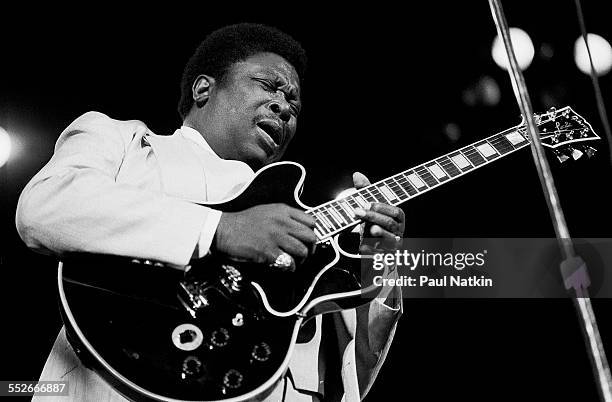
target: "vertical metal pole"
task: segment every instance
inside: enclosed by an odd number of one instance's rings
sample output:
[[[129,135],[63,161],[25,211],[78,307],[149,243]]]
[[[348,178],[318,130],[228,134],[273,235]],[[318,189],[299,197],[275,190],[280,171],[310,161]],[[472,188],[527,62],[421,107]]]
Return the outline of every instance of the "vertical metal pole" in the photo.
[[[575,292],[574,302],[580,318],[580,323],[589,346],[588,351],[598,383],[601,397],[606,402],[612,402],[612,380],[609,367],[588,293],[587,288],[589,284],[586,266],[580,258],[575,256],[574,246],[570,236],[552,177],[539,136],[537,126],[534,120],[532,106],[523,76],[516,60],[510,37],[509,29],[503,11],[500,0],[489,0],[491,10],[498,34],[503,41],[510,65],[508,69],[519,107],[524,118],[530,139],[532,154],[540,179],[562,255],[564,259],[561,269],[566,288],[572,288]]]

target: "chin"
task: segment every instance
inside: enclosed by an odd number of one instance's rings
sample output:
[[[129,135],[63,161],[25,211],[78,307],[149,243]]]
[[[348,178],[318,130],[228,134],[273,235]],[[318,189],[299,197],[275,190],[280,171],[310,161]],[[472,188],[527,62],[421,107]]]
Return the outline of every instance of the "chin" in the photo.
[[[267,155],[262,158],[260,154],[251,154],[243,158],[239,159],[244,162],[248,165],[255,171],[259,170],[260,169],[271,162],[271,158],[268,158]]]
[[[249,152],[240,159],[241,160],[246,163],[255,171],[256,171],[269,164],[277,161],[280,159],[280,155],[270,155],[261,148],[257,147],[256,149],[250,149]]]

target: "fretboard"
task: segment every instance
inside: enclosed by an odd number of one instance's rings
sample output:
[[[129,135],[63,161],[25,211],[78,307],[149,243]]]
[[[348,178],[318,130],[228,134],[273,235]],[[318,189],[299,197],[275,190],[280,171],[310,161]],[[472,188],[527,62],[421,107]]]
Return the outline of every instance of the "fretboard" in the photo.
[[[517,126],[484,139],[435,159],[412,168],[367,186],[346,197],[327,202],[305,212],[315,217],[316,223],[315,232],[320,242],[360,223],[360,219],[355,216],[354,209],[359,208],[366,208],[368,204],[377,202],[398,205],[444,184],[528,145],[527,136],[524,129]]]

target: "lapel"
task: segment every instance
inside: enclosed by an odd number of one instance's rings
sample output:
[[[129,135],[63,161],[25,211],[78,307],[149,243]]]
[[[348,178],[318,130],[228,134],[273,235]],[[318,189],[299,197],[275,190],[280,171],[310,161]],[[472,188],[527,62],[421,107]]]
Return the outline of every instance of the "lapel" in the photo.
[[[150,144],[157,158],[160,168],[162,184],[164,193],[171,196],[193,202],[201,203],[206,201],[207,197],[206,180],[202,165],[197,156],[182,137],[176,134],[169,136],[160,136],[153,134],[149,134],[146,138]]]
[[[160,167],[163,192],[168,195],[197,203],[216,202],[229,198],[253,178],[254,172],[246,163],[234,160],[224,160],[196,145],[190,140],[176,133],[171,136],[159,136],[151,133],[146,137],[156,155]]]

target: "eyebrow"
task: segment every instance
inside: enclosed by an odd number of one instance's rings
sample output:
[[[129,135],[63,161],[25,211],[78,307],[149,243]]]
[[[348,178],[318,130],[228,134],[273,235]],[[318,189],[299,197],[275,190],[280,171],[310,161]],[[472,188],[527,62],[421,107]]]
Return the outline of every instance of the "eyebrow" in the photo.
[[[258,72],[263,73],[268,75],[272,78],[276,80],[281,81],[282,83],[290,86],[290,94],[296,98],[300,98],[300,92],[299,85],[292,85],[283,75],[279,74],[276,70],[269,68],[265,68]]]

